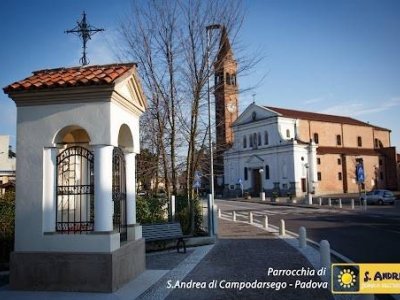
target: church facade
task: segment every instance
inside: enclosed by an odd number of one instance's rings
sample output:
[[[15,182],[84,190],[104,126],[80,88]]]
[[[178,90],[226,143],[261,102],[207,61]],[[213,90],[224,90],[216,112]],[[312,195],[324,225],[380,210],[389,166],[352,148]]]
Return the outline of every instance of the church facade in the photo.
[[[364,188],[368,190],[376,188],[397,189],[396,154],[395,148],[390,146],[390,130],[362,122],[352,118],[257,105],[253,103],[246,109],[232,125],[234,140],[232,147],[224,153],[224,177],[227,194],[234,194],[242,183],[244,190],[256,195],[263,191],[270,195],[274,194],[282,196],[303,196],[308,192],[318,195],[338,193],[354,193]],[[360,164],[364,170],[364,182],[359,182],[355,171]]]
[[[366,189],[382,188],[394,190],[398,188],[398,178],[396,148],[391,146],[390,130],[369,124],[349,117],[331,115],[258,105],[254,103],[247,107],[240,116],[238,110],[239,102],[238,98],[237,65],[225,28],[223,28],[216,62],[214,63],[215,77],[216,135],[216,157],[214,167],[217,178],[217,187],[222,188],[225,196],[236,196],[245,191],[258,196],[263,190],[267,195],[292,196],[301,197],[307,194],[322,195],[344,193],[354,193]]]

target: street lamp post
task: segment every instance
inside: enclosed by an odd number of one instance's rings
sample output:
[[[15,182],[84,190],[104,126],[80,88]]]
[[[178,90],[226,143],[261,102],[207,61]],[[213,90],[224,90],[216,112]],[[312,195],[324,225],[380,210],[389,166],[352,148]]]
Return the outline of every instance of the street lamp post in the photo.
[[[214,214],[213,210],[214,206],[214,179],[213,156],[212,137],[211,114],[211,109],[210,86],[210,70],[209,72],[210,66],[209,60],[210,52],[210,41],[211,37],[210,32],[212,30],[220,29],[222,25],[218,24],[213,24],[206,27],[207,39],[206,57],[207,79],[207,92],[208,114],[208,130],[209,140],[210,162],[210,191],[208,205],[208,212],[209,224],[211,225],[209,229],[209,235],[212,236],[214,235]]]
[[[263,201],[265,201],[265,194],[263,190],[263,175],[264,169],[262,168],[259,169],[260,177],[260,199]]]
[[[306,194],[307,204],[312,205],[312,197],[310,191],[310,183],[309,168],[309,164],[307,163],[304,164],[306,171],[306,181],[307,179],[306,188]]]

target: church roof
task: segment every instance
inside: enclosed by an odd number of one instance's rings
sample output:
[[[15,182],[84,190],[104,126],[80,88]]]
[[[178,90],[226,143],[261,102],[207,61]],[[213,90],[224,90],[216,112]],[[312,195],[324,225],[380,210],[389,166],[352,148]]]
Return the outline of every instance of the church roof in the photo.
[[[16,91],[21,91],[36,90],[49,89],[61,87],[89,86],[94,85],[110,85],[114,83],[116,79],[121,77],[136,65],[135,63],[125,63],[123,64],[95,65],[66,68],[46,69],[33,72],[33,75],[22,80],[9,85],[3,89],[5,93]]]
[[[314,121],[326,122],[337,123],[352,125],[372,127],[379,130],[390,131],[389,129],[383,128],[376,126],[354,119],[350,117],[334,115],[325,114],[303,111],[289,109],[266,106],[264,107],[273,111],[283,116],[284,117]]]

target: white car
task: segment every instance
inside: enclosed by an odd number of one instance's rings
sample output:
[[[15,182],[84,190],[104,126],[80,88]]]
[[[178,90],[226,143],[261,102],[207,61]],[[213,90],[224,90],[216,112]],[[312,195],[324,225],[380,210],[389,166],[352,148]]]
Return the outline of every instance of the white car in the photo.
[[[383,205],[386,203],[394,204],[394,202],[396,198],[393,192],[392,192],[388,190],[378,189],[366,193],[366,196],[367,204],[376,204]],[[365,195],[362,195],[361,198],[362,202],[365,198]]]

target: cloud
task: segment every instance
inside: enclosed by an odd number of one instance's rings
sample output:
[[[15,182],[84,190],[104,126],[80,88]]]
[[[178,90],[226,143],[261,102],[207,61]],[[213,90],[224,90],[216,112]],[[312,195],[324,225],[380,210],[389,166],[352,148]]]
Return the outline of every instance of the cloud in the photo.
[[[109,30],[96,34],[89,43],[91,43],[88,54],[91,64],[105,64],[116,63],[117,61],[116,57],[113,51],[113,37],[116,33],[112,30]]]
[[[313,105],[319,103],[325,102],[329,102],[333,100],[333,94],[331,93],[329,93],[318,97],[316,97],[301,101],[304,105]]]
[[[396,107],[400,106],[400,97],[395,97],[385,101],[379,102],[379,104],[369,105],[366,103],[354,102],[356,103],[343,103],[332,106],[324,109],[320,111],[322,113],[338,115],[346,115],[355,117],[373,114],[390,110]]]

